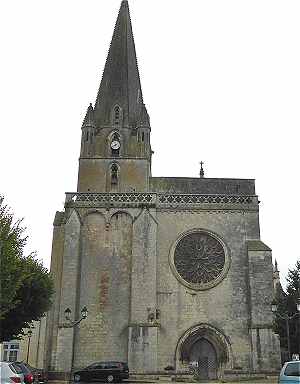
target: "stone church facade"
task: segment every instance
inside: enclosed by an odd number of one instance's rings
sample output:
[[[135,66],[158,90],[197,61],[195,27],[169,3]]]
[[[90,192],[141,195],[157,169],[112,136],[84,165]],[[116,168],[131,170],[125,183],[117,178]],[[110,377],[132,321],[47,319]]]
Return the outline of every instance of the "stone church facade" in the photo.
[[[278,337],[272,332],[272,315],[270,307],[273,296],[273,273],[271,251],[260,239],[258,198],[256,194],[254,180],[243,179],[205,178],[203,173],[197,178],[153,177],[151,173],[151,132],[150,121],[143,99],[128,5],[124,0],[121,5],[95,105],[89,106],[83,123],[77,192],[66,194],[65,211],[55,213],[51,269],[55,281],[56,293],[52,310],[48,313],[45,369],[54,372],[68,372],[96,361],[107,360],[128,361],[131,372],[148,373],[162,372],[168,366],[179,372],[186,370],[191,362],[196,362],[203,378],[214,378],[230,371],[255,372],[277,369],[280,363]],[[64,311],[69,308],[76,319],[80,317],[80,311],[85,305],[88,310],[87,318],[74,327],[67,327]]]

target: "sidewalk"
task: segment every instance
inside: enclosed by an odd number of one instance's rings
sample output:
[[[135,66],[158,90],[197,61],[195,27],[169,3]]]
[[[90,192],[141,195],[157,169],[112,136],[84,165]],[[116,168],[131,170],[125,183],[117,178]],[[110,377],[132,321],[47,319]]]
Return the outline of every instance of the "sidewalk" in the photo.
[[[157,384],[168,384],[172,383],[177,384],[218,384],[222,383],[231,384],[278,384],[278,376],[269,376],[271,377],[263,378],[242,379],[230,380],[228,379],[212,381],[184,381],[180,380],[176,381],[170,381],[172,380],[166,378],[160,377],[159,380],[143,379],[134,379],[126,381],[123,381],[124,384],[126,383],[139,384],[144,384],[148,383],[152,384],[156,383]]]
[[[232,381],[227,381],[226,379],[217,381],[183,381],[182,380],[176,381],[172,381],[162,377],[158,380],[144,379],[139,379],[125,380],[121,383],[126,384],[182,384],[219,384],[223,383],[230,384],[278,384],[278,376],[273,376],[265,379],[243,379]],[[86,384],[84,383],[78,383],[67,381],[48,381],[48,384]]]
[[[278,384],[278,378],[274,376],[266,379],[252,379],[248,380],[244,379],[244,380],[229,381],[225,380],[213,381],[201,381],[197,382],[197,381],[184,382],[184,384],[218,384],[222,383],[231,384]],[[130,380],[126,381],[126,383],[139,384],[147,384],[145,383],[154,384],[154,383],[161,384],[168,384],[172,383],[177,384],[183,384],[183,382],[181,381],[174,381],[159,379],[161,380]],[[123,383],[125,384],[125,380]]]

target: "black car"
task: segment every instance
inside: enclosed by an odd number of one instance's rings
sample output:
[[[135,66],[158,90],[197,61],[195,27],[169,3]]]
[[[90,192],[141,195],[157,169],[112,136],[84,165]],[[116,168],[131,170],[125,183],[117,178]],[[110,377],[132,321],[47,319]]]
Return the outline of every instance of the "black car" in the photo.
[[[128,364],[124,362],[110,361],[105,362],[98,362],[94,363],[87,367],[79,371],[74,372],[74,382],[87,381],[106,381],[110,383],[114,381],[121,381],[129,378],[129,371]]]

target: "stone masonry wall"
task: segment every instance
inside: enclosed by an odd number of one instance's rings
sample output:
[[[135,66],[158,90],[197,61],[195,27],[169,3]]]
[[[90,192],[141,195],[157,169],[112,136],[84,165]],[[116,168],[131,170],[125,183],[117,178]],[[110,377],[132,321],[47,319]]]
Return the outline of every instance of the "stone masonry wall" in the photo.
[[[201,323],[207,323],[222,331],[228,338],[232,348],[233,355],[229,366],[249,369],[251,349],[248,330],[249,320],[249,310],[247,276],[247,254],[246,239],[256,237],[260,230],[255,224],[257,220],[257,212],[229,211],[220,211],[168,212],[158,212],[158,266],[157,270],[158,276],[158,306],[161,311],[161,327],[159,335],[158,366],[160,371],[168,365],[174,365],[174,358],[176,346],[179,338],[191,327]],[[231,262],[227,277],[215,287],[205,291],[193,291],[181,284],[175,277],[170,267],[170,250],[173,244],[182,233],[195,228],[211,231],[221,238],[225,242],[230,256]]]
[[[139,160],[139,164],[133,159],[123,159],[117,158],[113,159],[93,159],[80,159],[78,182],[78,192],[95,192],[99,193],[108,192],[111,190],[109,176],[111,163],[117,163],[121,169],[119,170],[120,178],[118,188],[118,192],[133,192],[134,189],[137,192],[143,192],[148,190],[149,184],[149,164],[147,160]]]
[[[132,217],[124,212],[115,213],[111,218],[110,222],[106,222],[104,216],[99,213],[92,213],[85,217],[82,232],[82,241],[80,287],[80,302],[79,307],[87,306],[89,311],[88,318],[80,323],[75,336],[75,354],[74,367],[79,368],[96,361],[107,360],[127,361],[128,341],[128,330],[130,303],[132,244]]]
[[[276,338],[270,329],[271,315],[267,307],[270,297],[268,292],[272,279],[271,255],[269,250],[260,251],[255,248],[259,242],[258,210],[211,210],[197,209],[191,210],[146,208],[142,206],[123,210],[104,208],[99,209],[85,208],[67,210],[68,219],[63,231],[57,231],[55,248],[57,256],[52,263],[57,273],[57,287],[61,286],[55,306],[55,318],[51,315],[49,322],[52,327],[53,342],[51,364],[56,370],[65,372],[85,366],[95,361],[112,359],[128,361],[132,372],[151,372],[162,371],[168,364],[182,369],[177,347],[186,332],[194,327],[205,325],[218,331],[226,341],[229,359],[224,369],[253,369],[270,368],[277,364],[268,343],[276,347]],[[179,237],[195,228],[211,233],[223,243],[228,255],[228,273],[220,283],[210,289],[199,291],[186,287],[172,272],[172,250]],[[88,318],[73,329],[59,327],[64,321],[64,311],[68,306],[72,311],[72,315],[78,318],[83,305],[88,307]],[[261,358],[262,354],[269,357],[270,364]],[[62,261],[62,243],[64,256]],[[159,317],[156,325],[157,312]]]

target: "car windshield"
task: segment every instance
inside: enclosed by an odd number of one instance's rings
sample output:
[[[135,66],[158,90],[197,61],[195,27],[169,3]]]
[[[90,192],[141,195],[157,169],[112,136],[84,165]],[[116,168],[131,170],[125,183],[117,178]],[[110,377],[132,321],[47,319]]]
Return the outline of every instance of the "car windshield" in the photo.
[[[295,362],[287,364],[284,374],[286,376],[293,376],[300,377],[300,360],[299,362]]]
[[[14,372],[18,374],[22,374],[23,372],[21,368],[18,364],[14,363],[12,363],[9,365],[10,367],[13,371]]]

